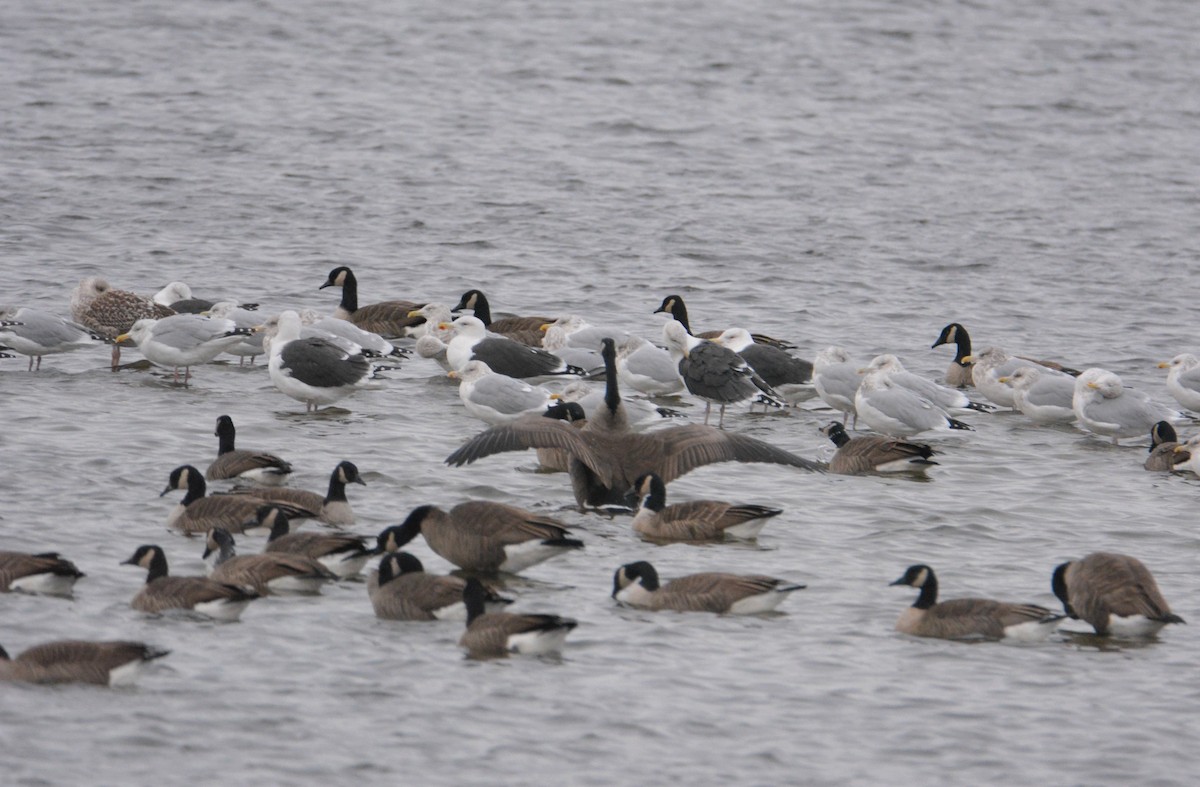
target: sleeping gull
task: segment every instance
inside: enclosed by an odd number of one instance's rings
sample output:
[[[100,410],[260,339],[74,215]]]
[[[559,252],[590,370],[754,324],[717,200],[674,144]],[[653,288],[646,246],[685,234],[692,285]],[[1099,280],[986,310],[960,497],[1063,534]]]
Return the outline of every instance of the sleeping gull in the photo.
[[[1009,376],[1018,368],[1025,366],[1033,366],[1047,374],[1063,374],[1036,362],[1010,355],[999,347],[990,347],[977,354],[968,357],[972,364],[973,383],[976,389],[991,402],[1002,407],[1015,408],[1015,404],[1012,387],[999,382],[999,378]]]
[[[130,331],[134,323],[141,319],[157,319],[173,315],[174,311],[149,299],[129,291],[114,289],[104,280],[94,276],[81,281],[72,292],[71,301],[72,316],[77,323],[107,339],[113,340]],[[114,344],[112,352],[112,369],[117,369],[120,359],[120,344]]]
[[[616,359],[616,367],[622,384],[650,396],[659,396],[675,394],[684,389],[684,383],[678,372],[678,366],[669,352],[640,337],[631,336],[619,346]]]
[[[1073,422],[1076,417],[1073,407],[1075,378],[1033,365],[1020,366],[1007,376],[998,378],[998,382],[1009,385],[1013,389],[1014,407],[1035,422],[1044,424]]]
[[[524,415],[543,413],[549,404],[559,396],[540,386],[531,385],[519,379],[495,373],[484,362],[476,360],[466,364],[461,371],[449,371],[449,377],[460,380],[459,395],[468,413],[492,425],[508,423]]]
[[[723,428],[723,417],[726,405],[753,399],[762,400],[779,405],[776,395],[738,354],[713,342],[691,336],[678,320],[668,320],[663,327],[664,342],[678,365],[678,370],[689,392],[706,401],[705,420],[707,425],[712,403],[720,406],[719,428]]]
[[[917,393],[952,414],[964,414],[972,411],[981,412],[990,412],[994,407],[973,402],[960,390],[941,385],[908,371],[897,356],[890,354],[882,354],[873,359],[867,367],[867,372],[879,369],[886,369],[891,380],[896,383]]]
[[[210,361],[228,348],[241,342],[251,331],[237,328],[232,320],[208,318],[197,314],[177,314],[160,319],[143,319],[136,322],[128,333],[116,337],[116,342],[133,339],[146,359],[157,365],[174,368],[174,382],[179,382],[178,367],[185,367],[184,385],[190,378],[190,366]]]
[[[302,325],[297,311],[286,310],[260,327],[269,334],[273,328],[276,334],[271,338],[269,373],[274,386],[283,393],[306,404],[306,412],[316,411],[321,405],[332,404],[362,388],[378,387],[371,379],[372,366],[361,352],[349,352],[331,341],[321,338],[301,338]]]
[[[19,308],[0,306],[0,339],[8,349],[29,356],[29,371],[40,369],[42,356],[66,352],[88,346],[98,346],[103,343],[83,326],[50,313],[26,307]]]
[[[1158,363],[1158,368],[1169,368],[1167,379],[1167,390],[1183,408],[1195,412],[1200,412],[1200,360],[1193,354],[1185,353],[1177,355],[1170,361]]]
[[[843,413],[842,422],[844,427],[849,416],[853,416],[853,428],[857,423],[857,414],[854,401],[862,376],[861,366],[852,361],[849,355],[841,346],[831,346],[818,353],[814,360],[813,377],[813,385],[820,399],[833,409]]]
[[[1075,381],[1073,409],[1081,427],[1098,435],[1112,436],[1113,445],[1117,445],[1120,438],[1145,435],[1158,420],[1171,421],[1177,419],[1180,415],[1165,406],[1151,400],[1147,394],[1133,389],[1124,388],[1120,377],[1113,372],[1099,368],[1091,368],[1082,373]]]
[[[858,416],[874,430],[893,437],[905,437],[931,430],[971,430],[970,426],[953,418],[943,409],[928,399],[890,379],[891,371],[887,368],[878,368],[865,373],[856,393],[855,404]]]

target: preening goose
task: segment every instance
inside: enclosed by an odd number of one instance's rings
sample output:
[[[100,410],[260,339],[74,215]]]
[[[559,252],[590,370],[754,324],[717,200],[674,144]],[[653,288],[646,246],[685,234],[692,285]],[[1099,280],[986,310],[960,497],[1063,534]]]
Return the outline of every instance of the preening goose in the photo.
[[[486,658],[503,656],[510,653],[531,654],[543,654],[560,650],[567,635],[578,625],[575,620],[556,615],[538,614],[519,614],[486,611],[487,591],[477,578],[467,579],[463,592],[463,601],[467,611],[467,627],[458,644],[473,658]]]
[[[1118,553],[1096,552],[1076,561],[1063,563],[1056,567],[1052,576],[1052,590],[1063,604],[1064,610],[1072,619],[1081,619],[1092,625],[1097,634],[1124,637],[1148,637],[1156,635],[1165,625],[1185,622],[1181,617],[1172,613],[1153,576],[1145,565],[1138,559]]]
[[[72,594],[75,582],[86,575],[70,561],[53,552],[33,554],[0,550],[0,592],[10,592],[14,591],[67,597]]]
[[[382,619],[397,620],[466,620],[467,612],[463,597],[466,580],[455,576],[439,576],[426,573],[419,559],[406,552],[387,553],[380,562],[375,582],[369,584],[369,594],[376,616]],[[499,611],[512,601],[485,589],[485,604],[489,611]]]
[[[1191,458],[1192,454],[1191,448],[1180,443],[1176,431],[1168,421],[1158,421],[1151,429],[1151,445],[1149,449],[1149,455],[1144,463],[1145,469],[1151,471],[1170,471],[1184,468]]]

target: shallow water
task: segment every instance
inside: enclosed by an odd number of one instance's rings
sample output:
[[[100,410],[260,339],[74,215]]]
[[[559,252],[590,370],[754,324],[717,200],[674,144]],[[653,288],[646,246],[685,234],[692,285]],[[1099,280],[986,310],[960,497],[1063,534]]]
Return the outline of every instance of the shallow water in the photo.
[[[140,637],[174,651],[133,690],[5,687],[0,736],[9,783],[187,783],[232,777],[280,782],[564,783],[669,782],[1186,783],[1195,767],[1194,626],[1174,627],[1144,646],[1063,635],[1036,647],[915,641],[891,630],[914,591],[886,586],[914,561],[937,568],[944,597],[980,595],[1056,606],[1048,582],[1054,564],[1102,548],[1140,556],[1183,618],[1196,618],[1195,479],[1145,473],[1145,441],[1117,448],[1072,428],[1039,429],[1017,414],[971,417],[976,433],[931,439],[943,453],[928,481],[811,475],[773,466],[710,465],[670,485],[669,500],[717,496],[784,507],[755,544],[651,546],[633,538],[626,519],[575,513],[566,477],[533,473],[533,455],[507,454],[451,470],[440,460],[483,426],[465,416],[451,385],[430,362],[408,360],[383,391],[362,393],[315,417],[273,389],[262,366],[203,365],[185,390],[155,372],[108,372],[105,349],[47,358],[32,376],[21,359],[0,361],[3,547],[64,552],[87,573],[72,601],[8,594],[0,605],[0,641],[11,650],[60,637]],[[90,274],[147,294],[178,278],[197,290],[280,307],[333,308],[337,294],[316,290],[334,264],[354,266],[365,302],[393,297],[454,302],[468,287],[483,287],[497,310],[572,313],[657,338],[661,297],[681,291],[698,329],[733,323],[796,341],[804,358],[835,342],[862,359],[893,351],[914,371],[940,376],[952,353],[928,348],[948,321],[966,323],[980,349],[990,344],[1119,372],[1126,382],[1170,403],[1157,362],[1194,349],[1197,178],[1196,7],[1188,3],[740,3],[278,3],[234,1],[198,4],[98,2],[60,12],[29,2],[8,10],[0,30],[2,299],[65,313],[73,284]],[[119,565],[140,543],[162,543],[176,573],[199,573],[201,546],[163,528],[176,495],[157,497],[171,468],[215,455],[214,420],[232,415],[242,445],[276,450],[298,467],[294,485],[320,490],[338,459],[355,460],[369,484],[349,490],[365,535],[399,521],[413,506],[482,496],[552,513],[581,528],[587,549],[530,569],[510,587],[523,609],[562,612],[580,620],[561,658],[470,662],[455,649],[460,626],[376,621],[361,584],[344,583],[315,598],[258,601],[235,626],[141,617],[127,607],[143,576]],[[712,569],[773,574],[809,584],[774,615],[741,619],[619,610],[608,597],[617,565],[649,558],[665,577]],[[812,403],[795,412],[727,417],[727,425],[812,458],[832,453],[817,428],[831,417]],[[449,568],[419,541],[411,548],[433,571]]]

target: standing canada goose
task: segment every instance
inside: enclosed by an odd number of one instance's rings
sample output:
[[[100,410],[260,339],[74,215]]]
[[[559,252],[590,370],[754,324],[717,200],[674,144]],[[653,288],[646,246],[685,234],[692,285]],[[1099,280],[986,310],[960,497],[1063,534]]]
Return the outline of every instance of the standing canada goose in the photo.
[[[102,345],[101,337],[78,323],[70,321],[51,313],[26,307],[0,306],[0,338],[7,348],[28,356],[28,371],[40,370],[42,356],[66,352],[85,347]]]
[[[520,379],[556,375],[583,375],[585,370],[568,364],[562,359],[552,353],[536,347],[531,347],[501,336],[489,336],[482,322],[473,316],[465,315],[456,318],[452,323],[442,323],[438,326],[442,331],[453,327],[455,333],[447,345],[447,361],[453,369],[461,370],[472,360],[484,361],[493,372]]]
[[[146,582],[130,603],[135,610],[148,613],[159,613],[174,609],[186,609],[222,621],[233,621],[238,619],[248,604],[259,597],[258,593],[236,585],[198,576],[178,577],[169,576],[167,560],[161,547],[154,545],[142,545],[121,565],[133,565],[148,569]]]
[[[793,405],[813,394],[813,363],[797,358],[774,346],[756,343],[749,332],[743,328],[734,327],[725,330],[713,341],[739,355],[762,378],[765,383],[787,402]]]
[[[263,552],[299,555],[318,561],[341,579],[347,579],[358,575],[371,555],[376,554],[373,549],[368,548],[363,537],[350,534],[321,532],[317,533],[290,533],[290,524],[285,514],[273,505],[262,505],[256,515],[258,525],[269,529],[269,537]]]
[[[86,575],[70,561],[53,552],[33,554],[0,550],[0,592],[16,591],[30,593],[69,597],[72,593],[75,582]]]
[[[855,396],[856,413],[874,430],[893,437],[906,437],[930,430],[973,430],[971,426],[950,416],[944,409],[920,394],[892,380],[890,370],[886,368],[876,368],[866,373],[862,379]]]
[[[842,423],[844,427],[850,416],[853,416],[852,428],[856,428],[857,418],[855,398],[862,376],[861,365],[853,361],[844,348],[837,346],[831,346],[818,353],[814,360],[813,384],[819,398],[829,406],[843,414]]]
[[[306,404],[306,412],[316,411],[322,405],[332,404],[363,388],[375,388],[380,386],[373,379],[373,367],[356,344],[354,350],[348,350],[334,341],[320,338],[301,338],[302,325],[297,311],[285,310],[259,327],[271,337],[268,370],[272,383],[282,393]]]
[[[767,576],[708,572],[678,577],[661,586],[657,572],[649,562],[641,561],[623,565],[615,572],[612,597],[620,603],[635,607],[652,610],[703,611],[725,614],[756,614],[773,610],[791,593],[807,586]]]
[[[515,573],[570,550],[583,548],[583,541],[567,537],[569,531],[561,521],[516,507],[491,501],[470,501],[453,506],[448,512],[429,504],[414,508],[402,525],[386,528],[377,540],[381,551],[394,552],[421,533],[434,552],[460,568],[470,571]]]
[[[1073,409],[1081,427],[1098,435],[1111,437],[1113,444],[1117,445],[1120,438],[1145,435],[1156,422],[1163,420],[1171,421],[1180,415],[1169,408],[1154,401],[1144,392],[1125,388],[1120,377],[1114,373],[1100,368],[1091,368],[1076,378]]]
[[[1169,368],[1166,384],[1168,391],[1183,408],[1195,412],[1200,412],[1200,361],[1194,354],[1184,353],[1175,356],[1172,360],[1158,363],[1158,368]]]
[[[168,655],[170,651],[135,641],[96,641],[63,640],[49,642],[31,647],[12,660],[4,649],[0,646],[0,679],[41,684],[52,684],[78,682],[109,686],[130,685],[146,662]]]
[[[665,313],[682,325],[687,333],[702,339],[714,339],[721,334],[723,330],[713,330],[694,333],[690,325],[687,308],[681,296],[676,294],[666,296],[654,313]],[[752,334],[752,338],[756,343],[770,345],[782,350],[794,349],[793,344],[761,334]]]
[[[928,565],[918,564],[909,567],[903,576],[889,584],[910,586],[921,589],[916,601],[902,613],[895,627],[897,631],[914,636],[954,639],[976,639],[1036,641],[1046,639],[1057,627],[1064,617],[1038,605],[1009,603],[987,599],[967,598],[937,602],[938,582],[933,570]]]
[[[350,525],[356,523],[355,515],[346,495],[346,486],[350,483],[366,485],[354,463],[343,460],[331,472],[328,490],[324,496],[312,491],[285,487],[257,487],[234,489],[229,494],[236,496],[244,495],[288,507],[284,512],[292,521],[311,517],[330,525]]]
[[[651,539],[664,541],[673,540],[693,541],[721,539],[726,536],[747,540],[756,538],[769,519],[782,513],[781,509],[752,504],[736,504],[712,500],[702,500],[666,505],[666,487],[658,474],[648,473],[638,478],[630,492],[635,512],[632,523],[634,531]]]
[[[458,644],[473,658],[484,658],[504,656],[510,653],[529,654],[542,654],[560,650],[567,635],[578,625],[575,620],[547,614],[519,614],[486,611],[487,590],[477,578],[467,579],[462,595],[467,614],[467,627]]]
[[[721,461],[762,462],[790,465],[813,471],[822,469],[820,465],[753,438],[698,424],[664,428],[645,433],[629,432],[628,417],[623,407],[610,343],[605,343],[602,355],[605,361],[605,406],[596,410],[582,429],[553,418],[532,416],[484,431],[455,451],[444,461],[457,467],[498,452],[536,448],[557,449],[570,454],[568,470],[578,506],[626,505],[625,493],[641,475],[652,471],[668,483],[696,467]]]
[[[219,438],[218,456],[207,468],[205,474],[206,481],[236,478],[244,478],[266,484],[281,484],[292,471],[292,466],[276,455],[265,451],[240,450],[235,447],[236,429],[230,416],[223,415],[218,417],[214,434]]]
[[[956,354],[946,372],[945,379],[947,385],[958,388],[964,388],[973,384],[971,357],[971,342],[970,337],[965,328],[959,323],[952,323],[945,326],[931,348],[936,348],[945,344],[956,344]]]
[[[420,309],[424,304],[400,300],[380,302],[360,307],[358,303],[357,280],[350,267],[340,266],[330,271],[326,282],[318,288],[340,287],[342,291],[341,301],[333,316],[349,321],[363,329],[378,334],[388,339],[402,337],[410,326],[419,324],[420,318],[411,317],[410,312]]]
[[[1037,424],[1072,423],[1076,418],[1073,408],[1075,381],[1073,377],[1034,365],[1025,365],[1017,368],[1009,374],[998,378],[997,382],[1009,385],[1012,389],[1013,406]]]
[[[712,341],[691,336],[677,320],[668,320],[663,326],[663,340],[678,365],[678,369],[688,391],[706,402],[705,419],[704,424],[708,424],[712,403],[720,406],[718,429],[723,427],[723,416],[727,405],[752,400],[783,407],[778,395],[738,354]]]
[[[868,435],[851,439],[842,424],[835,421],[819,429],[838,447],[829,464],[830,472],[845,474],[900,472],[923,472],[937,463],[929,458],[936,452],[928,445],[900,439]]]
[[[213,564],[210,579],[251,588],[261,595],[278,594],[318,594],[323,584],[339,577],[317,561],[304,555],[274,552],[243,556],[236,556],[233,536],[224,528],[216,528],[210,531],[202,557]]]
[[[1079,560],[1063,563],[1055,568],[1052,578],[1052,591],[1062,601],[1065,613],[1074,619],[1081,619],[1092,625],[1097,634],[1124,637],[1152,637],[1165,625],[1186,622],[1180,617],[1172,613],[1148,568],[1136,558],[1116,553],[1095,552]]]
[[[139,319],[159,319],[175,314],[172,309],[129,291],[112,289],[108,282],[100,278],[92,277],[81,281],[72,293],[71,308],[74,321],[114,342],[112,353],[112,369],[117,369],[120,361],[120,345],[117,341],[118,337],[128,332]]]
[[[242,533],[247,526],[253,526],[258,507],[268,501],[253,494],[230,494],[206,496],[207,486],[203,476],[194,466],[184,465],[174,469],[170,474],[168,484],[161,493],[160,497],[174,490],[186,490],[185,497],[169,512],[166,525],[190,535],[206,532],[215,527],[222,527],[233,533]],[[297,519],[317,516],[319,511],[291,504],[279,502],[279,506],[290,517]]]
[[[1145,469],[1151,471],[1169,471],[1185,468],[1176,466],[1184,465],[1191,459],[1192,453],[1189,447],[1180,444],[1176,431],[1168,421],[1159,421],[1152,426],[1150,432],[1152,444],[1149,449],[1149,455],[1144,464]]]
[[[376,616],[382,619],[397,620],[466,620],[467,612],[463,597],[466,581],[457,576],[438,576],[425,573],[423,566],[415,556],[402,551],[385,555],[379,565],[375,582],[369,585],[369,594]],[[485,603],[491,611],[499,611],[513,601],[485,590]]]
[[[529,346],[541,346],[543,335],[542,326],[555,321],[555,317],[527,316],[515,316],[493,319],[490,310],[490,305],[484,293],[477,289],[472,289],[463,294],[459,302],[452,311],[456,313],[468,310],[490,331]]]

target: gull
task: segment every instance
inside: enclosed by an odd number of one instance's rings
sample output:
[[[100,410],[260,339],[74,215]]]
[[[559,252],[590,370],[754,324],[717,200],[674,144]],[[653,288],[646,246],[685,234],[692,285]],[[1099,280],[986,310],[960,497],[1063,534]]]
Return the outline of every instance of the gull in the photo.
[[[118,343],[129,338],[136,343],[146,359],[159,366],[174,368],[174,382],[179,382],[178,367],[185,367],[184,385],[190,378],[190,366],[210,361],[218,355],[242,341],[251,331],[237,327],[232,320],[210,318],[195,314],[178,314],[156,320],[150,319],[137,320],[128,333],[115,337]]]
[[[1083,428],[1096,434],[1112,437],[1113,444],[1117,445],[1120,438],[1145,435],[1155,423],[1162,420],[1171,421],[1178,418],[1179,414],[1152,400],[1145,393],[1132,389],[1124,388],[1120,377],[1114,373],[1100,368],[1092,368],[1083,372],[1075,381],[1073,404],[1074,412]]]
[[[26,307],[0,306],[0,339],[6,347],[29,357],[28,371],[39,370],[43,355],[62,353],[85,347],[102,345],[100,338],[82,325],[47,312]]]
[[[855,396],[862,378],[863,373],[859,364],[853,362],[847,352],[840,346],[831,346],[818,353],[814,361],[813,384],[820,399],[832,408],[843,413],[842,422],[843,427],[850,416],[854,419],[852,427],[856,425],[858,416],[855,405]]]
[[[516,378],[494,373],[484,361],[473,360],[466,364],[461,371],[449,371],[448,376],[459,380],[459,396],[469,414],[491,425],[508,423],[524,415],[543,413],[551,402],[560,396],[540,386],[532,385]]]
[[[1193,354],[1186,353],[1177,355],[1169,361],[1159,363],[1158,368],[1168,368],[1167,385],[1168,391],[1183,408],[1195,412],[1200,412],[1200,360]]]
[[[271,379],[276,388],[286,395],[305,403],[307,412],[315,411],[322,405],[332,404],[362,388],[378,387],[371,379],[372,366],[362,354],[350,352],[328,340],[319,338],[301,338],[301,322],[297,311],[286,310],[261,327],[268,332],[273,326],[276,332],[271,342],[269,369]]]
[[[1014,407],[1035,422],[1044,424],[1073,422],[1076,418],[1073,406],[1075,378],[1032,365],[1018,367],[1008,375],[998,378],[998,382],[1009,385],[1013,390]]]

